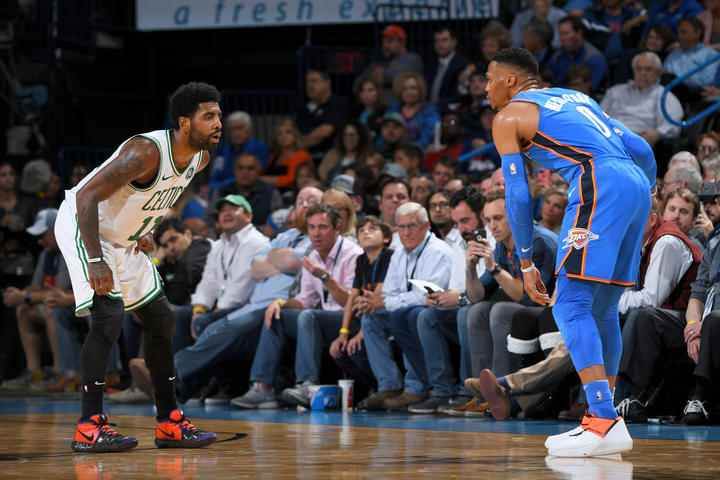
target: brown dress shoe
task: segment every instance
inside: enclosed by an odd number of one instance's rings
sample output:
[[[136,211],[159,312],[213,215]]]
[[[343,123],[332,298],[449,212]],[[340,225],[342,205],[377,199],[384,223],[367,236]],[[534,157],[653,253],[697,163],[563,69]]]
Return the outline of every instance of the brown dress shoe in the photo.
[[[439,412],[452,416],[467,417],[484,417],[488,409],[488,403],[478,397],[474,397],[464,404],[445,407],[439,410]]]
[[[421,394],[416,394],[405,391],[400,395],[386,399],[383,404],[384,408],[388,410],[401,410],[406,409],[409,405],[413,404],[418,403],[424,400],[428,397],[427,393]]]
[[[389,390],[387,391],[377,392],[368,397],[359,403],[356,407],[360,410],[384,410],[385,408],[384,404],[385,400],[396,397],[402,394],[402,390]]]
[[[494,374],[488,369],[484,369],[480,374],[478,381],[478,386],[483,396],[487,401],[489,405],[491,413],[496,420],[504,420],[510,416],[510,397],[508,392],[498,382]]]
[[[468,378],[464,381],[464,385],[467,390],[471,392],[474,396],[482,398],[482,394],[480,389],[479,378],[475,378],[471,377],[472,378]]]

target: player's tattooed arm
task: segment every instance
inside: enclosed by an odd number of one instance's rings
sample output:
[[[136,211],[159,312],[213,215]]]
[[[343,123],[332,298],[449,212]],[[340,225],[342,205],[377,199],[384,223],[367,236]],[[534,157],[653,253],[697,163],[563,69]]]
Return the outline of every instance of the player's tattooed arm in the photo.
[[[89,257],[94,258],[102,256],[99,239],[98,224],[98,204],[129,183],[134,182],[145,183],[151,181],[157,173],[160,162],[160,154],[158,149],[152,141],[143,137],[135,137],[124,145],[116,158],[99,171],[77,194],[76,200],[80,233]]]

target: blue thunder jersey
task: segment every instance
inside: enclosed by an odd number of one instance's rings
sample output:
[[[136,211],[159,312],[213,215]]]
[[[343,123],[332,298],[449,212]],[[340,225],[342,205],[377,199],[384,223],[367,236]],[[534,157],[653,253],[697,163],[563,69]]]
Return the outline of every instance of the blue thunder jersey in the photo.
[[[548,89],[526,90],[513,97],[512,102],[528,102],[538,105],[539,109],[538,131],[528,147],[522,151],[524,156],[542,167],[556,171],[571,185],[581,171],[580,165],[591,158],[599,159],[632,161],[620,137],[609,124],[609,117],[593,99],[581,92],[560,88],[546,88]]]
[[[647,221],[650,205],[650,184],[639,164],[643,163],[630,141],[635,136],[620,123],[609,117],[594,100],[581,92],[558,88],[526,90],[513,97],[512,102],[529,102],[537,105],[539,112],[538,131],[522,152],[523,159],[559,173],[569,184],[568,203],[559,238],[560,242],[556,264],[556,273],[579,279],[628,286],[636,282],[644,226]],[[508,204],[508,211],[511,222],[515,238],[527,237],[527,229],[515,204]],[[513,186],[519,181],[525,182],[523,172],[517,171],[517,166],[510,161],[506,175],[507,192],[517,191]],[[520,239],[517,243],[521,254],[529,255],[530,249]],[[519,197],[511,196],[508,202],[518,202]],[[648,169],[649,174],[654,176],[654,169]],[[648,159],[654,164],[651,153]]]

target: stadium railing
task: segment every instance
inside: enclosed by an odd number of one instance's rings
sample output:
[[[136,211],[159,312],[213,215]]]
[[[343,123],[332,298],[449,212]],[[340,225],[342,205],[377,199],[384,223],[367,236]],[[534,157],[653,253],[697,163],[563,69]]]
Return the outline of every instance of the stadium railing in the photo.
[[[661,110],[663,115],[668,122],[677,126],[684,128],[694,125],[719,110],[720,110],[720,99],[716,101],[695,115],[685,120],[677,120],[672,118],[667,111],[667,96],[673,88],[683,82],[688,78],[716,63],[720,61],[720,53],[718,55],[693,69],[683,75],[678,77],[664,87],[661,97]]]

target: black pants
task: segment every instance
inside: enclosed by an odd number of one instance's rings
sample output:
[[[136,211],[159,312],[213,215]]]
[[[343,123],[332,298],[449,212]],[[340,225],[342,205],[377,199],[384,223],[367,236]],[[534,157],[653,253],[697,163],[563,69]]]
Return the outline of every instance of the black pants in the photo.
[[[678,392],[685,389],[691,376],[693,364],[687,353],[687,349],[684,339],[685,316],[684,312],[654,308],[644,308],[636,310],[628,316],[622,332],[623,338],[623,353],[620,366],[621,381],[628,381],[631,395],[645,401],[659,386],[662,381],[680,398],[686,398],[687,392]]]
[[[531,354],[539,351],[548,352],[560,343],[562,339],[552,313],[552,308],[548,307],[526,307],[516,312],[513,316],[510,333],[508,340],[508,350],[513,353],[522,355]]]
[[[355,380],[355,402],[356,402],[368,395],[370,391],[377,390],[377,382],[373,374],[364,345],[361,349],[352,355],[348,355],[343,352],[338,358],[334,359],[339,368],[343,371],[344,375],[349,378]]]
[[[701,343],[698,363],[694,371],[694,375],[706,380],[708,384],[713,385],[715,390],[718,391],[718,381],[720,381],[720,311],[713,311],[703,322],[701,336]]]

